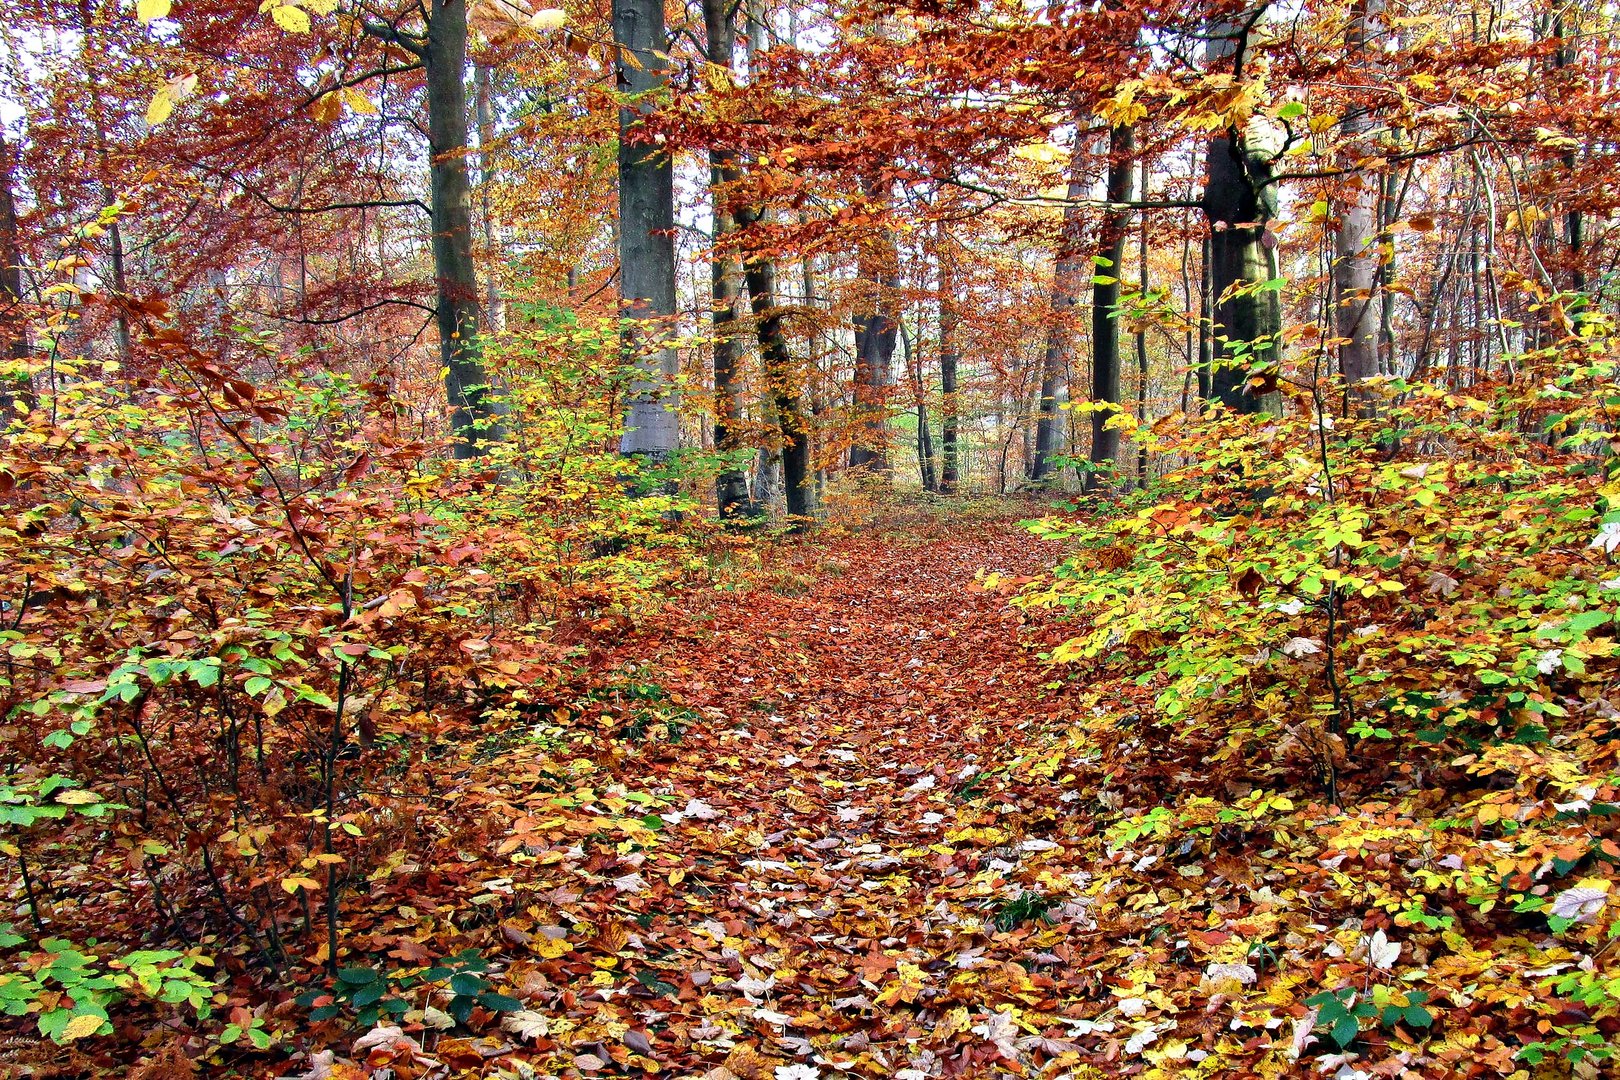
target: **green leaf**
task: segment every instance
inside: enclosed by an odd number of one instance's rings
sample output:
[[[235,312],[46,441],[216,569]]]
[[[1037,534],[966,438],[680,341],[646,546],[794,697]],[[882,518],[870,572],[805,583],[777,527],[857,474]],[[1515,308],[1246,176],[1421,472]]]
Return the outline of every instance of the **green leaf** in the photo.
[[[467,972],[459,972],[451,977],[450,985],[452,992],[458,995],[477,995],[486,988],[486,983],[480,976]]]
[[[1278,117],[1285,120],[1297,118],[1305,114],[1306,108],[1304,104],[1296,101],[1284,104],[1278,111]]]
[[[1359,1033],[1359,1024],[1353,1016],[1346,1015],[1333,1024],[1330,1033],[1332,1037],[1341,1049],[1348,1047],[1355,1039]]]

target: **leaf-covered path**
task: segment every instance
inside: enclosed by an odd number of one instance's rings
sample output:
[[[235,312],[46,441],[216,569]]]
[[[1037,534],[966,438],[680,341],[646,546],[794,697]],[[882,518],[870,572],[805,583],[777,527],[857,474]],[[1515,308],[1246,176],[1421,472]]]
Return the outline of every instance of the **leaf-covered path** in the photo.
[[[540,878],[567,877],[530,913],[557,918],[547,931],[570,951],[514,970],[522,994],[552,1018],[546,1038],[582,1074],[648,1066],[702,1074],[721,1066],[744,1078],[823,1075],[994,1075],[1018,1061],[1049,1060],[1069,1049],[1022,1019],[1023,1009],[1059,1007],[1076,908],[1039,922],[1041,861],[1056,845],[1039,834],[1054,808],[1006,792],[1003,773],[1021,738],[1060,708],[1004,597],[975,583],[982,569],[1024,575],[1051,563],[1054,552],[1006,520],[957,526],[928,519],[838,542],[791,545],[765,588],[703,597],[664,614],[652,648],[644,635],[622,645],[619,656],[697,717],[677,743],[647,745],[618,759],[612,770],[630,795],[658,797],[656,834],[596,847],[547,845],[533,833],[564,821],[520,821],[517,833],[540,852]],[[596,810],[634,812],[634,800],[607,793],[600,777],[592,796]],[[531,931],[514,925],[508,940],[528,940]]]

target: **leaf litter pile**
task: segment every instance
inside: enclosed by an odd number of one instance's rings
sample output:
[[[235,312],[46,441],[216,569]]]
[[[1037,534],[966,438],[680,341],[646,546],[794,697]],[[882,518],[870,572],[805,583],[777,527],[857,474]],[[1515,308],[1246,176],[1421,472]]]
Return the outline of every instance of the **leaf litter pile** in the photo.
[[[303,1078],[664,1076],[754,1080],[969,1076],[1600,1076],[1613,1013],[1604,1005],[1613,959],[1546,930],[1588,932],[1608,903],[1606,878],[1542,888],[1526,915],[1479,900],[1513,875],[1570,874],[1585,849],[1614,843],[1580,809],[1603,810],[1614,786],[1588,789],[1514,854],[1465,906],[1455,883],[1502,846],[1420,786],[1335,807],[1308,787],[1235,783],[1249,767],[1151,719],[1157,674],[1140,669],[1089,681],[1048,662],[1077,626],[1012,603],[1073,547],[1035,536],[1004,512],[949,521],[919,513],[771,547],[769,567],[728,586],[684,589],[638,627],[596,628],[589,690],[561,692],[417,780],[430,794],[410,846],[383,859],[348,899],[338,977],[254,1013],[281,1045],[261,1074]],[[190,1074],[180,1042],[159,1042],[134,1077]],[[35,1063],[24,1076],[72,1075],[108,1066],[71,1049],[62,1072]],[[1484,800],[1493,808],[1519,797],[1510,782],[1493,782]],[[239,974],[232,1001],[265,998]],[[1546,801],[1574,797],[1542,784]]]
[[[468,908],[482,924],[455,938],[505,957],[496,982],[525,1004],[478,1040],[403,1029],[399,1040],[360,1046],[362,1066],[424,1076],[435,1061],[460,1069],[486,1058],[546,1075],[689,1074],[794,1080],[805,1077],[1021,1073],[1059,1057],[1078,1062],[1081,1048],[1066,1034],[1107,995],[1083,961],[1095,935],[1084,875],[1071,872],[1060,833],[1079,823],[1054,785],[1034,802],[1009,769],[1026,743],[1048,730],[1064,706],[1019,632],[1020,615],[974,579],[987,567],[1012,575],[1035,574],[1058,550],[1001,521],[950,528],[926,518],[896,531],[786,548],[790,564],[742,595],[689,595],[599,661],[624,675],[604,697],[619,729],[598,740],[599,753],[570,757],[542,744],[523,744],[479,765],[454,798],[477,809],[484,850],[439,848],[434,867],[399,861],[393,873],[420,884],[389,887],[400,907],[378,917],[368,945],[411,963],[450,946],[421,941],[457,915],[454,889],[473,891]],[[314,1074],[342,1075],[343,1063],[326,1054]]]
[[[354,948],[410,970],[461,949],[481,967],[434,996],[390,988],[411,1003],[344,1050],[316,1052],[288,1076],[678,1076],[717,1080],[969,1076],[1601,1076],[1602,1046],[1554,1038],[1577,1022],[1602,1033],[1613,1023],[1582,987],[1606,984],[1606,956],[1584,957],[1546,933],[1547,917],[1443,904],[1421,892],[1477,845],[1432,805],[1373,798],[1346,811],[1303,789],[1291,796],[1242,783],[1152,728],[1153,679],[1139,673],[1085,686],[1046,661],[1075,628],[1009,603],[1066,553],[1062,543],[1038,539],[1003,513],[961,522],[910,514],[867,530],[788,544],[740,591],[690,590],[593,659],[604,687],[479,761],[443,797],[452,809],[430,854],[400,853],[374,879],[379,903]],[[1551,890],[1555,926],[1586,927],[1607,902],[1604,888]],[[342,1046],[341,1025],[313,1044]],[[1225,801],[1197,794],[1220,782]]]

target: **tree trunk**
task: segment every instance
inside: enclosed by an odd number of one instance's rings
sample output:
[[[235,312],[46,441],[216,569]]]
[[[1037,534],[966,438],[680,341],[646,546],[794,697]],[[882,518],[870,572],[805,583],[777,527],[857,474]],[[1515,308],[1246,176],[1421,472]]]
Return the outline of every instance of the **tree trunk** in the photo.
[[[465,76],[468,28],[465,0],[434,0],[422,53],[427,91],[430,158],[432,249],[437,287],[436,319],[456,458],[478,457],[502,437],[498,418],[501,412],[479,351],[480,303],[473,256],[471,190],[467,160],[469,147]]]
[[[1149,460],[1147,442],[1140,434],[1145,431],[1148,417],[1149,381],[1149,359],[1147,343],[1147,324],[1143,320],[1135,334],[1135,344],[1138,374],[1138,387],[1136,416],[1139,434],[1137,441],[1137,485],[1144,490],[1147,484]],[[1148,245],[1147,217],[1145,213],[1140,216],[1138,263],[1138,289],[1144,303],[1149,289]],[[1144,159],[1141,164],[1140,195],[1145,200],[1148,194],[1149,176],[1149,163]]]
[[[483,237],[487,260],[491,265],[499,261],[492,205],[492,189],[498,175],[494,159],[494,129],[491,67],[480,63],[475,68],[475,114],[478,132],[480,179],[479,186]],[[505,327],[505,312],[496,273],[492,269],[486,273],[485,290],[485,317],[490,330],[497,333]]]
[[[735,152],[719,148],[710,150],[710,183],[715,251],[711,257],[712,346],[715,405],[714,437],[716,449],[723,453],[736,451],[743,412],[742,385],[738,369],[741,353],[735,333],[741,267],[724,246],[737,224],[728,201],[731,197],[729,189],[739,176]],[[731,5],[725,0],[703,0],[707,61],[730,75],[735,61],[735,32]],[[738,465],[727,465],[716,478],[717,509],[722,519],[734,518],[745,512],[749,503],[746,472]]]
[[[938,486],[922,370],[922,360],[919,342],[915,342],[902,321],[900,329],[907,370],[912,392],[917,428],[915,445],[921,485],[925,491],[938,493]],[[921,334],[919,318],[919,339]]]
[[[1050,298],[1050,323],[1044,350],[1033,454],[1030,461],[1029,476],[1032,481],[1042,481],[1055,471],[1051,458],[1059,452],[1065,426],[1060,422],[1057,406],[1066,376],[1072,347],[1068,313],[1078,302],[1082,273],[1087,263],[1081,252],[1082,226],[1081,202],[1086,194],[1081,170],[1084,157],[1081,136],[1077,135],[1070,163],[1067,196],[1054,267],[1053,283]]]
[[[620,289],[626,318],[625,345],[638,373],[631,389],[630,407],[620,452],[664,461],[678,446],[679,423],[671,402],[678,361],[675,351],[666,345],[667,325],[676,310],[673,175],[671,156],[640,131],[639,119],[653,108],[652,100],[668,83],[663,0],[612,0],[612,24],[617,53],[616,70],[617,89],[631,99],[620,111],[618,160]]]
[[[939,326],[940,371],[942,400],[941,461],[939,488],[942,494],[955,494],[959,483],[959,424],[958,373],[959,357],[956,344],[956,334],[958,319],[952,258],[942,225],[939,229],[940,243],[938,253],[940,303]]]
[[[1378,177],[1352,171],[1345,180],[1350,192],[1339,200],[1338,223],[1334,236],[1335,258],[1333,275],[1336,294],[1335,326],[1339,344],[1340,371],[1357,412],[1369,412],[1373,406],[1369,398],[1356,392],[1356,384],[1379,373],[1378,321],[1374,309],[1379,263],[1375,241],[1382,181]],[[1352,11],[1346,34],[1346,50],[1353,64],[1364,66],[1371,20],[1376,14],[1381,0],[1358,0]],[[1363,141],[1369,122],[1364,114],[1354,114],[1345,121],[1346,145],[1340,154],[1344,166],[1350,168],[1371,154]]]
[[[791,517],[808,518],[815,513],[815,492],[810,469],[811,453],[809,425],[802,409],[802,391],[800,373],[792,358],[783,329],[781,310],[776,301],[775,266],[770,260],[750,258],[743,262],[768,390],[782,438],[781,465],[787,512]],[[758,219],[759,211],[749,211],[748,224]]]
[[[1090,459],[1093,467],[1087,478],[1087,490],[1095,490],[1102,482],[1102,475],[1116,468],[1120,439],[1118,428],[1109,424],[1121,404],[1121,368],[1119,323],[1115,309],[1119,300],[1129,211],[1121,205],[1131,200],[1134,145],[1134,133],[1130,127],[1116,126],[1110,129],[1106,195],[1109,205],[1103,217],[1100,239],[1102,260],[1093,279],[1092,304],[1092,403],[1110,407],[1091,413],[1092,443]]]
[[[864,285],[854,318],[856,365],[852,390],[855,413],[855,435],[849,453],[850,468],[865,467],[884,474],[892,468],[888,456],[887,410],[898,324],[893,308],[899,283],[898,255],[893,235],[887,229],[861,243],[858,273]],[[887,194],[876,182],[866,185],[866,199],[871,202],[881,201]]]
[[[1209,270],[1213,309],[1212,327],[1214,362],[1210,393],[1235,412],[1254,413],[1276,408],[1275,395],[1250,380],[1251,373],[1275,368],[1280,358],[1281,303],[1276,289],[1241,288],[1269,282],[1277,276],[1274,240],[1266,229],[1277,208],[1269,155],[1251,145],[1248,133],[1232,128],[1211,140],[1207,152],[1207,174],[1204,209],[1211,228]],[[1235,81],[1242,81],[1248,30],[1219,21],[1212,26],[1208,54],[1212,71],[1229,63]]]
[[[9,425],[17,409],[31,410],[34,398],[26,366],[32,351],[29,330],[29,315],[23,306],[24,288],[20,234],[13,193],[12,156],[3,131],[0,129],[0,338],[4,339],[5,353],[14,367],[0,382],[0,431]]]

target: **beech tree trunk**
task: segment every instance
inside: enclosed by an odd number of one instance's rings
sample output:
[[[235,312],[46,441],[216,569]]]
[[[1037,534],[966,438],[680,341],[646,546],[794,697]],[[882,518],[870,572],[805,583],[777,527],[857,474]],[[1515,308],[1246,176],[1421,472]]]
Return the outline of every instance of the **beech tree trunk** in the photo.
[[[430,166],[432,249],[437,289],[436,316],[455,454],[459,459],[479,456],[503,436],[499,423],[500,407],[479,350],[480,304],[473,252],[471,185],[469,177],[469,131],[465,85],[468,28],[465,0],[433,0],[422,57],[427,90]]]
[[[620,111],[618,152],[620,291],[626,322],[625,345],[637,371],[620,452],[664,461],[678,446],[679,419],[672,405],[672,381],[678,372],[676,352],[665,344],[667,325],[676,311],[673,173],[671,156],[642,133],[639,120],[654,107],[653,98],[667,85],[666,35],[662,0],[612,0],[613,37],[619,50],[616,65],[617,90],[631,99]]]
[[[1029,465],[1029,479],[1040,482],[1056,471],[1050,458],[1061,450],[1066,426],[1060,422],[1057,406],[1072,355],[1071,329],[1068,323],[1069,312],[1077,304],[1083,271],[1088,262],[1081,252],[1083,221],[1080,202],[1086,195],[1081,169],[1084,159],[1081,137],[1077,135],[1070,163],[1065,203],[1050,297],[1050,318],[1043,358],[1035,431],[1035,442]]]
[[[941,392],[942,396],[941,461],[939,489],[942,494],[955,494],[959,483],[959,425],[958,376],[959,356],[956,343],[958,316],[954,292],[955,286],[952,258],[941,226],[938,256],[940,305],[939,323]]]
[[[1090,459],[1094,467],[1086,479],[1088,491],[1102,483],[1101,476],[1115,468],[1120,444],[1119,429],[1109,424],[1121,404],[1121,366],[1119,321],[1115,310],[1119,299],[1129,212],[1123,205],[1132,198],[1134,134],[1130,127],[1116,126],[1110,129],[1106,195],[1109,205],[1103,216],[1100,239],[1102,260],[1093,279],[1092,304],[1092,402],[1113,407],[1091,413],[1092,442]]]
[[[1211,229],[1209,269],[1213,309],[1212,327],[1214,368],[1211,380],[1211,395],[1236,412],[1254,413],[1275,407],[1275,394],[1251,384],[1251,371],[1274,368],[1280,359],[1281,303],[1275,289],[1239,289],[1245,285],[1260,285],[1277,277],[1275,241],[1266,229],[1277,209],[1270,157],[1261,149],[1252,147],[1248,133],[1233,127],[1211,140],[1207,152],[1207,174],[1204,208]],[[1242,80],[1249,28],[1218,21],[1211,27],[1208,55],[1212,71],[1229,64],[1235,81]]]
[[[736,153],[717,147],[709,152],[711,197],[715,251],[711,258],[712,350],[715,399],[714,437],[716,449],[724,453],[738,450],[738,436],[744,411],[739,366],[741,357],[736,325],[741,269],[736,258],[724,250],[724,244],[737,227],[730,205],[730,187],[738,177]],[[735,60],[735,30],[732,6],[725,0],[703,0],[707,61],[730,74]],[[716,478],[717,509],[722,520],[744,515],[749,506],[746,470],[728,466]]]
[[[1333,276],[1336,293],[1335,328],[1339,343],[1340,372],[1351,396],[1357,398],[1356,411],[1364,411],[1372,407],[1364,394],[1356,395],[1355,384],[1379,374],[1378,320],[1374,303],[1377,291],[1379,263],[1376,245],[1379,198],[1383,187],[1380,178],[1357,171],[1346,177],[1347,192],[1339,201],[1334,239],[1335,259]],[[1352,11],[1346,34],[1346,50],[1353,63],[1364,64],[1371,20],[1380,0],[1358,0]],[[1359,159],[1372,153],[1362,142],[1369,123],[1364,115],[1353,115],[1345,120],[1346,147],[1343,153],[1345,167],[1354,167]]]

